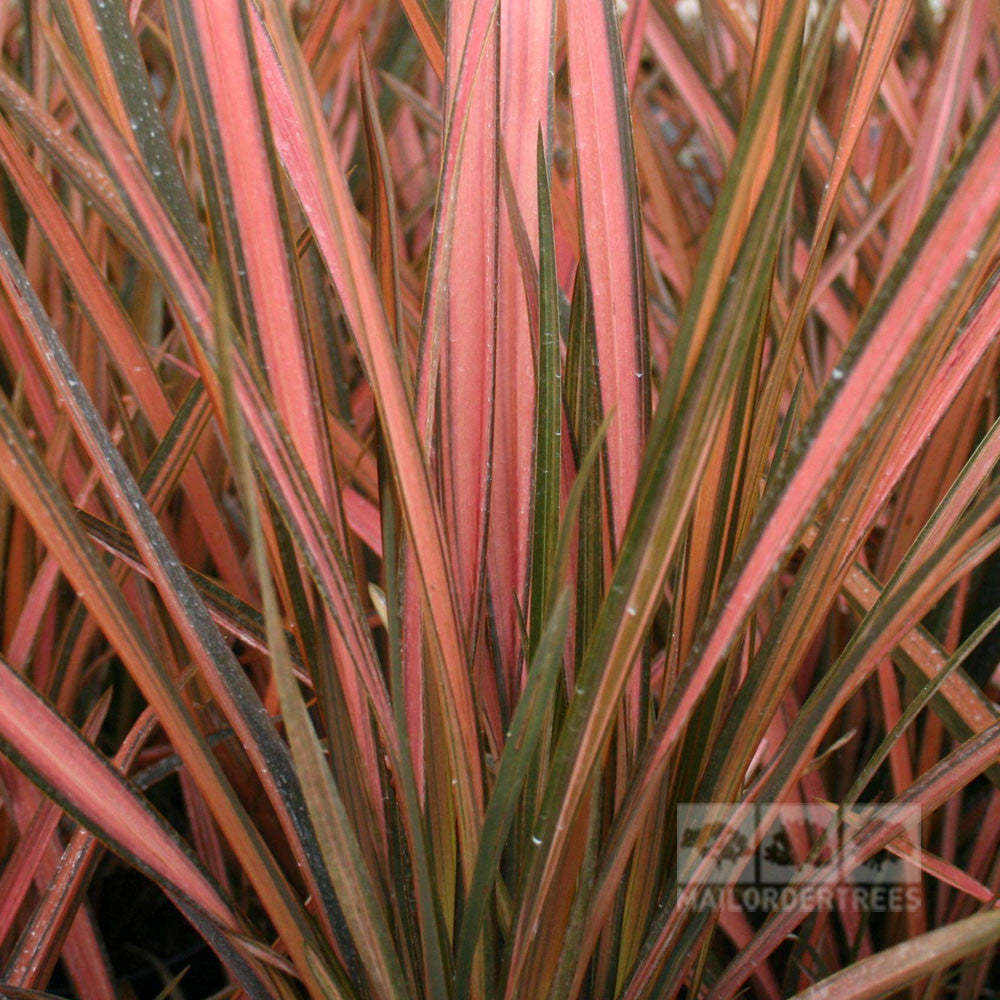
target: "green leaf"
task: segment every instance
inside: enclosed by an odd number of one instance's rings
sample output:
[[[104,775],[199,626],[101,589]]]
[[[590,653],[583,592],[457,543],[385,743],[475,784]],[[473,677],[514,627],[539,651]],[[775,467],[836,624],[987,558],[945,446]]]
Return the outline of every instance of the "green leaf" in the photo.
[[[509,729],[495,782],[486,811],[473,877],[470,883],[456,950],[455,981],[455,1000],[464,1000],[468,997],[474,956],[490,901],[501,855],[513,822],[523,783],[543,735],[543,729],[556,689],[569,615],[569,593],[565,588],[556,600],[532,658],[527,680]]]
[[[558,300],[559,291],[555,269],[555,250],[547,161],[540,131],[537,144],[539,223],[539,315],[535,411],[534,492],[532,511],[531,584],[528,629],[531,656],[540,639],[544,622],[558,584],[555,574],[560,519],[562,432],[563,416],[561,382],[560,330]]]

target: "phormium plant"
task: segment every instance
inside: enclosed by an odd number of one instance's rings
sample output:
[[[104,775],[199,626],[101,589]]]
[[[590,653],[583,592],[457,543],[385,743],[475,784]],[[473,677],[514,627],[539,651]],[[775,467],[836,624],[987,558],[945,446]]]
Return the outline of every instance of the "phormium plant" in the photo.
[[[0,608],[0,995],[53,995],[468,1000],[590,998],[985,997],[995,988],[1000,918],[1000,672],[996,668],[1000,429],[995,396],[1000,299],[1000,6],[988,0],[628,0],[27,0],[0,5]],[[141,981],[121,964],[130,946],[154,973]]]

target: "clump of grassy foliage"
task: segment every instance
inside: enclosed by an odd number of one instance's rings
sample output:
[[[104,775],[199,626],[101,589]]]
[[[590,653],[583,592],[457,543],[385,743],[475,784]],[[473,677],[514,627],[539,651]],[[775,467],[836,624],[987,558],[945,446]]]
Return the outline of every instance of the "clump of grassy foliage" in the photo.
[[[1000,718],[995,648],[1000,436],[994,392],[1000,319],[1000,7],[984,1],[629,0],[25,0],[0,6],[0,574],[0,849],[0,992],[11,997],[43,996],[58,961],[76,997],[109,1000],[127,989],[104,949],[110,855],[142,872],[217,956],[229,984],[218,997],[498,1000],[572,998],[986,996],[1000,936]],[[774,833],[776,804],[810,810],[814,821],[785,830],[792,902],[769,913],[717,885],[742,876],[727,860]],[[889,856],[905,859],[909,906],[892,908],[840,892],[846,870]],[[689,865],[679,847],[684,803],[718,804]]]

